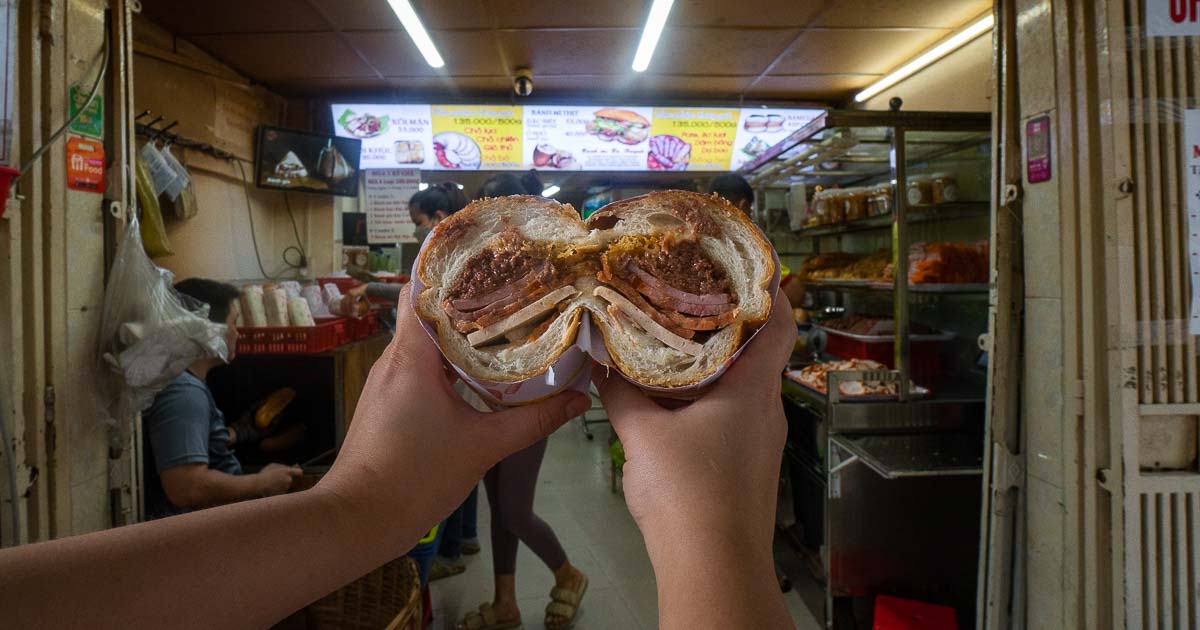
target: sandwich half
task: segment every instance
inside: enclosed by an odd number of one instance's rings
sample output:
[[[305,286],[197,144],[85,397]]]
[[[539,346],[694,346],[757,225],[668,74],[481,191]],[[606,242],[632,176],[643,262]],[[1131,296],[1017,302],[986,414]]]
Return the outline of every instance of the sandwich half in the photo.
[[[663,191],[614,203],[598,211],[585,224],[570,206],[530,195],[480,200],[437,225],[423,251],[415,274],[424,287],[415,304],[420,316],[435,327],[442,351],[450,361],[475,379],[497,382],[517,382],[542,374],[574,341],[584,313],[589,315],[616,367],[634,382],[651,387],[681,387],[695,384],[714,374],[738,349],[749,333],[769,316],[772,298],[768,290],[776,265],[770,245],[742,212],[721,198],[680,191]]]

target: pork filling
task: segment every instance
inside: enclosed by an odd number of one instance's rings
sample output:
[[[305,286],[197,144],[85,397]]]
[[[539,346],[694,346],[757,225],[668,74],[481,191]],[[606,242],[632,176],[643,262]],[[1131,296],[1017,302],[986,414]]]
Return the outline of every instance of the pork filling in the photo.
[[[550,251],[542,251],[530,244],[510,240],[501,242],[497,248],[480,251],[466,262],[464,271],[449,288],[441,305],[457,331],[467,335],[473,345],[480,346],[508,342],[513,343],[534,341],[549,327],[558,314],[556,306],[575,291],[565,291],[575,280],[574,272],[559,267]]]
[[[644,239],[618,243],[601,257],[602,269],[596,276],[603,283],[612,287],[666,331],[683,339],[702,343],[716,331],[733,323],[737,318],[736,297],[726,274],[704,255],[697,241],[667,237],[648,243]]]

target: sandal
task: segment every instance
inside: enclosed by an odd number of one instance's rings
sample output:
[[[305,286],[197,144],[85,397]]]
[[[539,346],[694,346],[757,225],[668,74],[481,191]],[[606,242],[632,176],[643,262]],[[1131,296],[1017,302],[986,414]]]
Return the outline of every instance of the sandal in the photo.
[[[588,578],[584,574],[582,584],[578,591],[555,587],[550,591],[551,603],[546,606],[546,615],[544,623],[547,628],[553,630],[563,630],[572,627],[576,621],[582,599],[588,587]],[[551,615],[567,619],[560,625],[551,625],[550,619]]]
[[[515,621],[503,622],[498,621],[491,603],[484,603],[479,606],[479,611],[468,613],[458,625],[459,630],[507,630],[520,627],[523,624],[519,618]]]
[[[430,582],[461,574],[466,570],[465,564],[460,561],[455,563],[442,561],[439,559],[435,559],[430,568],[427,581]]]
[[[478,541],[478,538],[471,538],[469,539],[464,539],[461,544],[462,553],[466,555],[473,555],[477,554],[481,551],[481,547]]]

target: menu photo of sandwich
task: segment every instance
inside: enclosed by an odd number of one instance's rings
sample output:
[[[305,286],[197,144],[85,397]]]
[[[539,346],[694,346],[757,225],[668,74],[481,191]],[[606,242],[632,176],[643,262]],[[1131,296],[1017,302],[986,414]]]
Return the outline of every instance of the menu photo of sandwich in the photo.
[[[650,127],[650,121],[643,116],[631,110],[610,108],[606,108],[594,112],[594,119],[586,124],[586,130],[590,134],[605,142],[610,142],[614,140],[627,145],[636,145],[645,141],[649,137]]]

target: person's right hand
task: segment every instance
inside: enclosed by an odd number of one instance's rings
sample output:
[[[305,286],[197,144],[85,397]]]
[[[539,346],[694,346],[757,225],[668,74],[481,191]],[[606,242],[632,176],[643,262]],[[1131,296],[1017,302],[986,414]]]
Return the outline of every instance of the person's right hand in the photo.
[[[276,463],[270,463],[257,473],[261,495],[265,497],[286,493],[290,488],[294,480],[303,474],[301,468],[297,466],[287,466]]]
[[[779,292],[768,323],[713,388],[696,401],[682,408],[664,409],[618,375],[605,376],[603,367],[597,370],[594,378],[611,422],[622,441],[626,457],[622,475],[627,504],[644,537],[658,579],[661,604],[669,604],[664,598],[676,595],[684,615],[698,616],[685,622],[673,614],[671,626],[691,623],[713,627],[779,627],[787,616],[774,581],[772,547],[777,488],[786,427],[781,398],[781,373],[794,346],[796,330],[787,298]],[[723,598],[730,605],[721,610],[687,612],[687,602],[705,601]],[[758,615],[761,625],[748,624],[747,614]],[[726,616],[733,626],[713,622]],[[674,581],[684,587],[663,589]],[[746,588],[740,599],[734,591]],[[762,600],[773,592],[774,600]]]

